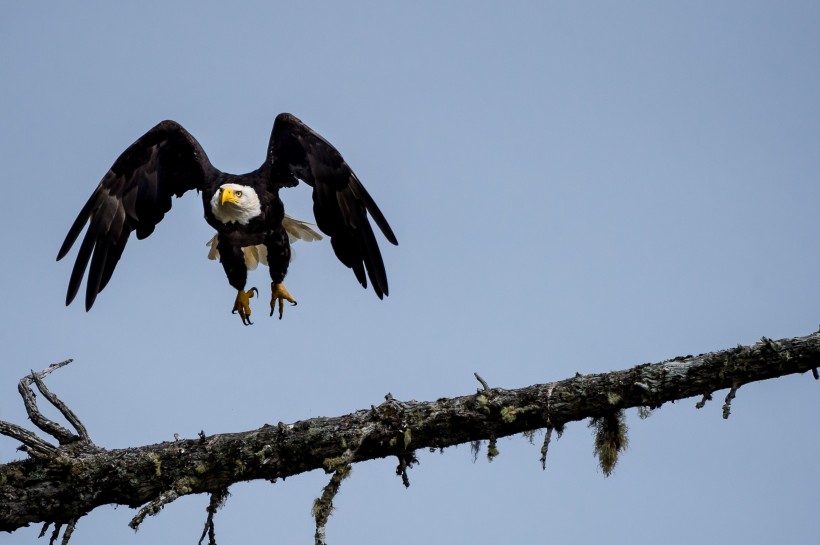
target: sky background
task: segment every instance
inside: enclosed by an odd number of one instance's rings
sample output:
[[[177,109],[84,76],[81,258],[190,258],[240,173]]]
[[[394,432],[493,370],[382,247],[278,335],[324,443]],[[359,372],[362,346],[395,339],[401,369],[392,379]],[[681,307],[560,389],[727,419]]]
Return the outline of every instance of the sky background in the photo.
[[[475,392],[477,371],[494,387],[515,388],[754,342],[810,334],[820,326],[820,261],[817,249],[820,155],[820,3],[744,2],[230,2],[47,2],[5,2],[0,9],[0,146],[2,150],[0,419],[28,425],[16,387],[22,375],[68,357],[77,360],[46,382],[82,418],[98,446],[121,449],[207,433],[247,431],[269,423],[343,414],[380,403],[388,392],[399,399],[431,400]],[[665,406],[645,421],[629,410],[630,444],[610,479],[597,468],[587,423],[572,423],[551,447],[546,472],[538,464],[541,437],[503,439],[492,464],[463,446],[440,453],[421,452],[404,490],[392,459],[358,464],[342,488],[327,530],[330,543],[546,543],[820,543],[817,523],[820,385],[807,374],[741,387],[728,422],[720,417],[725,390],[699,411],[694,398]],[[149,240],[130,242],[111,282],[88,314],[79,300],[65,309],[64,296],[74,257],[54,262],[66,231],[104,173],[125,148],[161,119],[176,119],[200,141],[215,166],[229,172],[248,172],[262,164],[274,116],[285,110],[298,116],[338,147],[388,218],[401,245],[382,244],[391,296],[381,302],[336,260],[327,241],[297,245],[286,284],[299,302],[281,321],[267,317],[268,271],[259,269],[249,279],[263,291],[250,328],[229,312],[235,295],[217,262],[206,261],[208,228],[197,195],[180,198]],[[315,471],[283,482],[237,484],[215,524],[219,544],[313,543],[312,503],[329,477]],[[197,543],[205,518],[207,496],[188,496],[170,505],[135,532],[126,527],[135,510],[102,506],[80,521],[71,542],[95,544]],[[282,193],[289,214],[311,220],[310,191],[304,186]],[[3,544],[36,544],[39,526],[0,536]],[[16,442],[0,438],[0,461],[16,459]]]

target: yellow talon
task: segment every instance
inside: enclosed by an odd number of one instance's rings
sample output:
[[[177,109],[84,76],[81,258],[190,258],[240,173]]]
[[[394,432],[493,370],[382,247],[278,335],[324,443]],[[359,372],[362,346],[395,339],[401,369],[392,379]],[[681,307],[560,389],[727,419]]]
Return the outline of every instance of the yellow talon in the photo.
[[[281,321],[283,314],[284,300],[288,300],[294,307],[297,303],[288,291],[283,283],[276,284],[272,282],[271,287],[272,291],[270,316],[273,316],[277,301],[279,304],[279,318]]]
[[[251,314],[249,299],[253,296],[255,292],[258,297],[258,290],[253,286],[249,291],[239,290],[238,291],[232,312],[234,314],[238,312],[244,325],[253,325],[249,318]]]

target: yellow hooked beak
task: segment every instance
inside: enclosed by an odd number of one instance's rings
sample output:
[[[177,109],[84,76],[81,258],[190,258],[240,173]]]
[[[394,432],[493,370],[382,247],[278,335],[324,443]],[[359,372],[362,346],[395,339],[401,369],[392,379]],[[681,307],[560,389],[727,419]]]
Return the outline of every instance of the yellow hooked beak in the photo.
[[[239,196],[233,189],[229,188],[223,188],[221,196],[221,205],[224,205],[226,201],[236,204],[239,204],[240,201]]]

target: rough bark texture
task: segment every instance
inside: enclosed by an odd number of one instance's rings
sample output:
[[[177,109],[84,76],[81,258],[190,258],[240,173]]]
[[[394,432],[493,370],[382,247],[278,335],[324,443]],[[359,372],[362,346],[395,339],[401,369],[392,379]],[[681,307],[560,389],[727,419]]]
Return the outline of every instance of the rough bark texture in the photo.
[[[565,423],[590,418],[613,418],[620,410],[631,407],[657,407],[667,402],[702,395],[706,400],[717,390],[730,388],[723,414],[728,417],[729,402],[742,384],[813,370],[820,366],[820,332],[804,337],[775,341],[763,338],[759,343],[697,356],[687,356],[603,374],[578,375],[565,380],[510,390],[491,388],[478,377],[484,386],[474,394],[428,402],[401,402],[389,396],[381,405],[334,418],[317,418],[286,424],[266,425],[253,431],[215,435],[118,450],[105,450],[92,444],[80,423],[66,416],[78,432],[73,434],[51,422],[32,422],[61,442],[57,448],[14,424],[0,422],[0,432],[23,442],[30,458],[0,465],[0,530],[10,532],[34,522],[66,523],[71,530],[75,521],[101,504],[116,504],[143,507],[132,523],[135,528],[143,518],[183,494],[210,493],[224,501],[227,488],[235,482],[257,479],[275,480],[319,468],[341,476],[350,463],[391,456],[399,458],[399,475],[414,461],[414,449],[442,447],[490,439],[490,455],[496,438],[547,428],[544,454],[552,429],[560,431]],[[60,401],[44,387],[41,378],[51,370],[21,380],[21,394],[33,383],[54,405]],[[316,504],[318,526],[323,505]],[[30,415],[38,410],[27,403]]]

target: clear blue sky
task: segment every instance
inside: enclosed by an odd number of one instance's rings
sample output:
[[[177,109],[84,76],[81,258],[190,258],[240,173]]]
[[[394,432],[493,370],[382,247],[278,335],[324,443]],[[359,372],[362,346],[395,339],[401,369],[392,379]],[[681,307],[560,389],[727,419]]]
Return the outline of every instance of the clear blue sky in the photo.
[[[493,386],[516,387],[755,342],[810,333],[820,325],[818,236],[820,184],[820,4],[813,2],[587,2],[319,3],[147,1],[127,6],[114,2],[7,2],[0,10],[0,145],[3,161],[0,380],[0,419],[27,424],[15,382],[29,371],[69,357],[77,361],[47,382],[82,417],[98,445],[115,449],[210,433],[248,430],[268,423],[342,414],[379,403],[389,391],[398,399],[426,400],[474,392],[476,370]],[[421,456],[407,491],[394,473],[395,459],[357,465],[342,489],[327,532],[331,543],[541,543],[818,543],[820,384],[804,375],[743,387],[728,421],[721,419],[722,395],[698,412],[693,399],[664,407],[642,422],[630,411],[630,447],[608,480],[595,466],[590,429],[577,422],[552,446],[546,472],[539,467],[539,447],[519,437],[500,441],[498,459],[473,463],[468,446]],[[62,305],[73,259],[53,261],[72,219],[118,154],[160,119],[174,118],[198,138],[217,168],[247,173],[262,163],[273,118],[282,110],[298,115],[338,147],[377,201],[398,235],[400,247],[383,246],[392,295],[381,302],[336,261],[327,242],[298,245],[286,284],[300,302],[280,323],[257,306],[256,326],[244,328],[230,311],[234,295],[218,264],[205,260],[211,234],[195,195],[180,199],[149,240],[131,241],[111,282],[90,312]],[[278,482],[241,484],[216,519],[220,544],[312,543],[311,504],[328,478],[317,472]],[[80,521],[72,541],[84,543],[196,543],[204,521],[207,497],[194,495],[171,504],[134,534],[127,526],[133,509],[102,507]],[[303,187],[282,194],[291,215],[311,219],[310,192]],[[3,544],[34,544],[39,527],[1,536]],[[0,439],[0,460],[16,458],[16,443]],[[250,282],[267,288],[267,271],[258,270]]]

